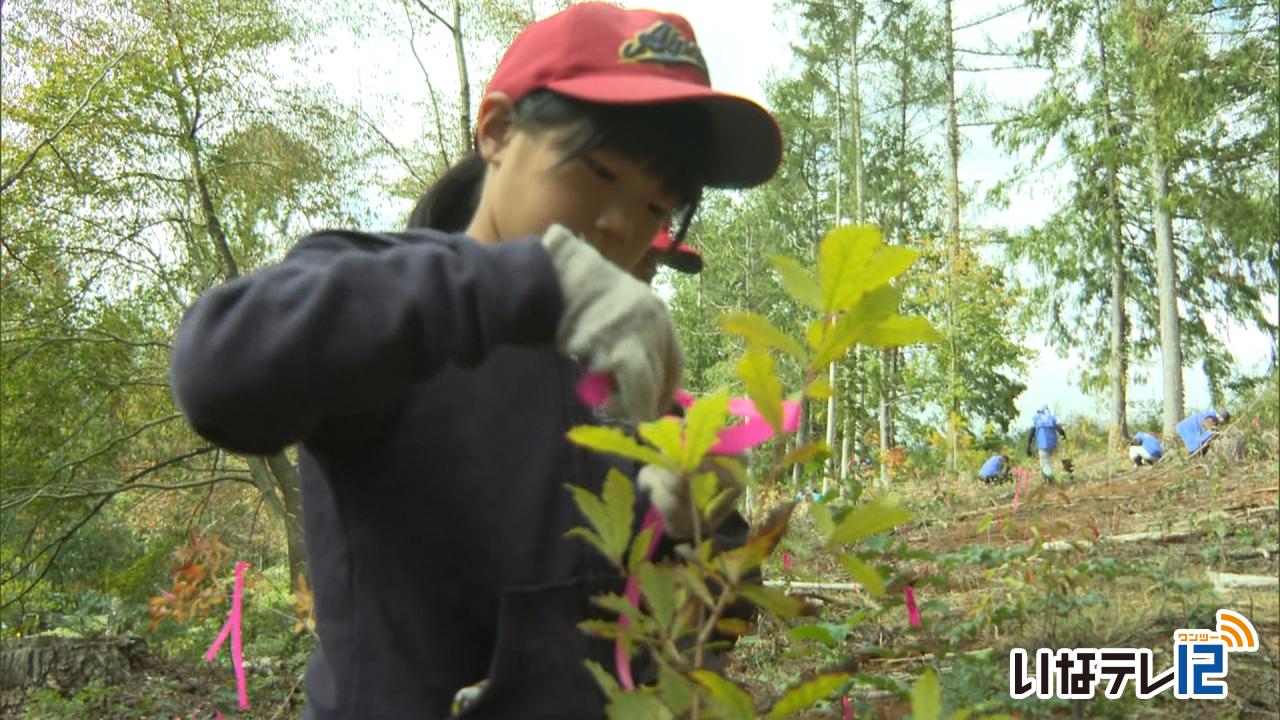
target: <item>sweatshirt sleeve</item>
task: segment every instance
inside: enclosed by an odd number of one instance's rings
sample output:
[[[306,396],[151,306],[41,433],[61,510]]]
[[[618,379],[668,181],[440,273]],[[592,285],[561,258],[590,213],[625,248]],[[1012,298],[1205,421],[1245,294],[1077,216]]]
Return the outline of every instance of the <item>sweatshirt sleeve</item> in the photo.
[[[557,276],[541,243],[534,237],[487,246],[460,236],[396,236],[334,231],[304,237],[281,263],[209,290],[188,309],[177,331],[171,358],[171,385],[177,404],[196,431],[211,441],[239,453],[270,454],[302,439],[326,416],[356,412],[388,401],[409,384],[427,379],[447,364],[476,365],[498,344],[532,345],[552,342],[563,304]]]

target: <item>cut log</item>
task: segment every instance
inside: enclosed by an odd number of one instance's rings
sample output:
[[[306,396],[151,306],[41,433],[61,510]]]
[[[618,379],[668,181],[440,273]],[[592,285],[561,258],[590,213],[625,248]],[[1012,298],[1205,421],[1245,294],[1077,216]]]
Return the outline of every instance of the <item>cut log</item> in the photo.
[[[133,637],[98,639],[53,636],[32,636],[28,637],[6,639],[0,653],[0,689],[47,687],[64,691],[75,691],[97,678],[113,685],[125,682],[131,672],[146,660],[146,648],[144,639]]]
[[[1215,591],[1220,593],[1232,590],[1259,589],[1269,589],[1273,588],[1280,589],[1280,577],[1261,575],[1246,575],[1208,571],[1206,575],[1208,579],[1214,586]]]

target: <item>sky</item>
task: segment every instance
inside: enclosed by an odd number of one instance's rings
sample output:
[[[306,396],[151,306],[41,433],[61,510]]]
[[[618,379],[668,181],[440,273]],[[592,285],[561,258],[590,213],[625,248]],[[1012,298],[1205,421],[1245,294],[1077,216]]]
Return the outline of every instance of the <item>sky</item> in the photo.
[[[763,84],[771,73],[785,72],[791,61],[789,22],[775,14],[772,0],[683,0],[668,2],[624,2],[625,6],[665,8],[683,14],[692,24],[716,88],[765,103]],[[1010,176],[1020,160],[993,146],[988,127],[963,127],[960,177],[970,201],[962,217],[963,225],[1020,229],[1040,222],[1062,198],[1066,170],[1053,166],[1053,149],[1038,167],[1043,171],[1014,192],[1007,208],[997,208],[982,201],[994,182]],[[422,76],[400,27],[369,28],[361,38],[334,36],[332,54],[313,63],[340,94],[369,108],[386,107],[389,97],[408,102],[426,97]],[[1036,408],[1048,404],[1062,417],[1084,416],[1106,418],[1106,400],[1087,397],[1076,388],[1083,360],[1072,352],[1063,358],[1045,346],[1043,336],[1027,337],[1027,345],[1038,355],[1024,380],[1029,387],[1018,400],[1019,424],[1028,423]],[[1040,71],[1006,69],[956,73],[961,92],[981,91],[994,104],[1013,104],[1030,98],[1044,82]],[[1012,44],[1031,21],[1023,10],[956,32],[955,43],[960,50]],[[1219,322],[1223,338],[1241,366],[1254,371],[1264,368],[1271,358],[1267,338],[1263,333]],[[1159,357],[1155,356],[1133,364],[1129,397],[1131,410],[1158,406],[1161,396]],[[451,46],[418,36],[417,49],[440,91],[456,78]],[[424,112],[379,118],[380,130],[397,143],[405,144],[428,131],[430,120]],[[1188,413],[1209,406],[1207,381],[1198,367],[1184,368],[1185,405]],[[955,25],[960,28],[979,18],[988,17],[1010,3],[987,0],[955,2]],[[960,66],[990,68],[1009,64],[1006,59],[960,54]],[[387,224],[395,224],[408,209],[389,202],[380,213]],[[473,69],[473,80],[492,71],[492,64]],[[1270,319],[1280,316],[1275,297],[1271,298]],[[493,48],[494,61],[502,48]]]

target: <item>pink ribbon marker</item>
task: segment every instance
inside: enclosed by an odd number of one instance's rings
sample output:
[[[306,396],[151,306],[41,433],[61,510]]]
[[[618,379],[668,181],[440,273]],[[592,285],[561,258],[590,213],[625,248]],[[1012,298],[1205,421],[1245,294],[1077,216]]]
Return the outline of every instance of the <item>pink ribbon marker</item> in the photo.
[[[242,650],[241,614],[244,580],[244,573],[248,566],[248,562],[240,561],[234,566],[235,580],[232,605],[228,618],[219,634],[205,654],[205,662],[212,662],[229,634],[232,640],[231,647],[232,661],[237,687],[239,706],[242,710],[249,709]]]
[[[919,612],[915,599],[913,587],[907,584],[904,588],[905,601],[908,613],[909,624],[914,627],[922,626]]]
[[[657,507],[651,504],[643,518],[641,531],[652,528],[652,533],[644,557],[646,561],[650,559],[663,534],[663,522]],[[615,641],[615,663],[620,684],[626,691],[634,691],[635,685],[631,671],[630,658],[624,646],[621,636]],[[625,583],[624,595],[632,607],[639,608],[640,594],[637,577],[629,575]],[[629,618],[624,615],[619,615],[619,626],[625,628],[630,626]]]
[[[852,720],[853,716],[850,698],[846,695],[841,698],[842,712],[842,716],[843,720]]]
[[[783,567],[785,572],[789,574],[792,572],[792,562],[791,557],[787,551],[782,551],[782,561]]]

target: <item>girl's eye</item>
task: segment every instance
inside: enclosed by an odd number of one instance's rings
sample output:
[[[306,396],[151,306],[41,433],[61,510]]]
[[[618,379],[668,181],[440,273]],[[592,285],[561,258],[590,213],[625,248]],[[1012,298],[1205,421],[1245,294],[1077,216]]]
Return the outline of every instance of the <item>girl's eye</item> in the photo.
[[[584,155],[581,160],[601,179],[611,183],[617,180],[617,175],[592,157]]]

